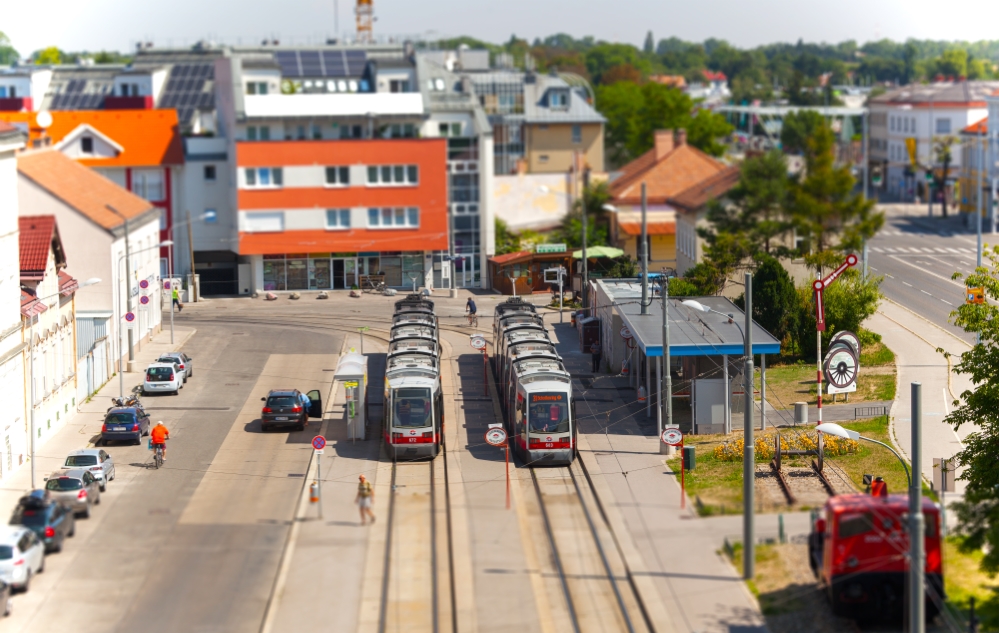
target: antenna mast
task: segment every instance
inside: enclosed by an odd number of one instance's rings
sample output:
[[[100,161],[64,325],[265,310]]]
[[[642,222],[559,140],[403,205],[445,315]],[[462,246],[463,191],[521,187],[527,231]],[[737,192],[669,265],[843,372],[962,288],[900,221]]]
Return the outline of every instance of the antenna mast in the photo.
[[[357,42],[363,44],[368,44],[373,43],[373,23],[374,19],[373,12],[373,0],[357,0],[355,9],[356,19]]]

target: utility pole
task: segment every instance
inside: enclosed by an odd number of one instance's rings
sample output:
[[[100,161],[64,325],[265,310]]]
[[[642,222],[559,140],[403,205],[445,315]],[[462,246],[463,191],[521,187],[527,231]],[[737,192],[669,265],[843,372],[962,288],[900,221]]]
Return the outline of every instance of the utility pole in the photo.
[[[743,560],[744,578],[749,580],[754,577],[755,565],[754,508],[755,462],[753,414],[754,402],[753,394],[754,386],[754,365],[752,347],[752,273],[745,272],[745,321],[744,344],[745,348],[744,383],[745,400],[744,409],[744,426],[743,489],[744,498],[743,527],[744,539]]]
[[[668,279],[663,269],[662,281],[663,323],[663,366],[662,370],[665,375],[665,393],[660,396],[661,417],[663,424],[658,430],[661,437],[665,426],[672,424],[672,397],[671,364],[668,305],[669,305]],[[660,452],[664,454],[668,453],[669,446],[660,441]],[[662,383],[658,386],[662,391]]]
[[[589,186],[590,170],[588,165],[583,168],[583,189],[581,197],[582,239],[582,269],[581,276],[582,306],[584,310],[589,309],[588,290],[588,271],[587,248],[587,190]]]
[[[646,184],[643,180],[641,184],[641,248],[640,255],[642,282],[641,289],[641,315],[648,315],[648,247],[647,224],[647,207]]]
[[[982,219],[983,179],[983,174],[985,166],[985,154],[983,145],[980,141],[978,144],[978,179],[977,202],[977,238],[976,261],[976,268],[981,267],[982,263]]]
[[[198,301],[200,294],[200,284],[197,280],[195,262],[195,252],[193,242],[193,235],[192,220],[189,208],[187,211],[187,224],[188,242],[191,266],[191,294],[190,301],[194,302]]]
[[[913,633],[921,633],[925,632],[924,544],[924,518],[922,510],[921,483],[921,418],[922,414],[921,391],[921,383],[914,381],[911,385],[911,456],[912,472],[909,495],[909,530],[910,544],[909,567],[910,574],[909,585],[910,592],[909,601],[910,611],[909,615],[910,629]]]
[[[862,117],[863,155],[863,172],[862,199],[866,203],[868,199],[869,179],[869,173],[870,169],[869,160],[869,113],[865,111]],[[862,277],[865,282],[867,279],[868,260],[869,252],[866,238],[863,242],[862,256],[863,255]]]
[[[933,84],[931,80],[930,87],[931,95],[929,104],[928,151],[927,163],[928,167],[926,181],[926,186],[928,202],[928,216],[932,218],[933,212],[933,196],[932,187],[934,172],[933,147],[933,129],[934,121],[933,100],[932,96]]]

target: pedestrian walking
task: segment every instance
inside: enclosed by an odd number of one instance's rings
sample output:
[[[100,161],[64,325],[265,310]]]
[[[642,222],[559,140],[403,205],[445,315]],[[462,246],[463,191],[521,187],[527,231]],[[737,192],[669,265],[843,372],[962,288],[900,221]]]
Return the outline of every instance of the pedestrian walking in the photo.
[[[592,360],[592,369],[593,373],[599,372],[602,352],[599,340],[598,338],[591,344],[590,349]]]
[[[374,490],[372,484],[366,480],[366,478],[363,474],[359,476],[359,481],[357,493],[355,500],[359,508],[361,520],[361,525],[365,525],[366,518],[370,518],[371,523],[374,523],[376,519],[372,511],[372,507],[374,499]]]
[[[172,302],[175,307],[177,307],[178,312],[182,311],[183,307],[180,301],[179,289],[173,287],[172,294]]]

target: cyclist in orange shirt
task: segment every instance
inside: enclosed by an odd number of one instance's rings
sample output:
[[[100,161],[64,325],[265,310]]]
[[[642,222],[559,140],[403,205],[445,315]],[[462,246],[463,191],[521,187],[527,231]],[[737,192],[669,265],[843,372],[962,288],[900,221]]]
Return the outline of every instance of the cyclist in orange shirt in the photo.
[[[156,425],[150,433],[151,437],[152,446],[154,450],[158,447],[162,448],[163,452],[163,459],[165,462],[166,456],[166,440],[169,439],[169,431],[162,421],[158,421]]]

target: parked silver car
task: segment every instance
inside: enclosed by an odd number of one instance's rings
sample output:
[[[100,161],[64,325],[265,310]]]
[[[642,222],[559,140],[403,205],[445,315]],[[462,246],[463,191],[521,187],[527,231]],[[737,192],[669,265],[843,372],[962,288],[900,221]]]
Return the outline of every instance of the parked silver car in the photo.
[[[106,489],[107,483],[115,478],[116,474],[113,458],[104,450],[99,448],[90,448],[73,451],[68,455],[62,467],[63,471],[84,468],[90,471],[93,476],[97,479],[102,492]]]
[[[184,382],[189,378],[193,377],[193,359],[183,352],[169,352],[163,354],[158,358],[157,362],[174,362],[178,365],[178,369],[184,374]]]
[[[27,591],[33,576],[44,571],[45,559],[45,545],[31,529],[20,525],[0,526],[0,578],[14,590]]]
[[[69,507],[78,517],[89,518],[92,505],[100,504],[100,487],[96,478],[86,469],[73,469],[65,471],[58,471],[47,479],[45,489],[53,500],[60,502]]]

